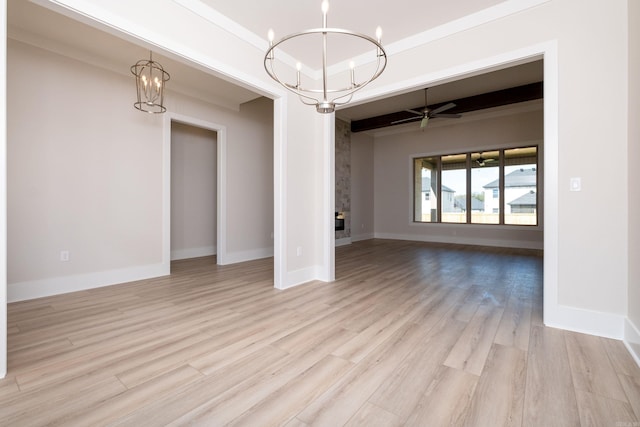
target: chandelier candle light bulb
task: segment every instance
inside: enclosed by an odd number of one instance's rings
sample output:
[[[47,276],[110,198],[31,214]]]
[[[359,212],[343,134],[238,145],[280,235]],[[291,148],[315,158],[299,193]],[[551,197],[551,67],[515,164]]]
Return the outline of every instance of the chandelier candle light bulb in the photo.
[[[356,83],[355,82],[355,65],[354,61],[350,61],[349,66],[350,70],[351,86],[354,87],[355,87]]]
[[[329,0],[323,0],[321,4],[322,18],[322,27],[294,33],[284,37],[278,41],[274,40],[274,30],[270,28],[267,34],[269,46],[264,58],[264,67],[269,76],[288,90],[298,95],[301,101],[307,105],[314,105],[319,113],[333,113],[336,106],[348,103],[356,91],[361,89],[381,75],[387,64],[387,55],[381,43],[382,31],[378,26],[376,30],[375,38],[366,35],[338,28],[331,28],[327,26],[327,18],[329,7]],[[329,37],[353,37],[362,39],[375,47],[375,57],[376,67],[372,74],[359,82],[355,78],[355,64],[352,60],[349,65],[350,71],[350,85],[340,88],[330,87],[329,80],[327,58],[327,39]],[[282,79],[276,69],[275,58],[275,48],[284,43],[294,38],[303,37],[308,38],[315,35],[320,35],[322,39],[321,65],[322,69],[321,88],[306,88],[301,85],[301,63],[296,63],[296,78],[295,83],[290,83]]]

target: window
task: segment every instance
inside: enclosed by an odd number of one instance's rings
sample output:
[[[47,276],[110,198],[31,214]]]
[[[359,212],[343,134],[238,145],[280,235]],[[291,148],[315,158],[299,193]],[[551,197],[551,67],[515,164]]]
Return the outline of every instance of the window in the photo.
[[[499,163],[500,151],[495,151],[471,153],[471,187],[472,191],[471,204],[471,222],[482,224],[500,224],[500,161]]]
[[[504,223],[514,225],[536,225],[537,221],[537,156],[535,152],[532,153],[530,148],[517,148],[504,151],[505,173],[505,214]]]
[[[441,222],[456,223],[466,223],[466,207],[464,201],[466,201],[466,154],[445,156],[441,156],[441,180],[442,184],[440,189],[442,201],[441,210]]]
[[[416,222],[438,222],[437,210],[438,200],[438,170],[439,158],[418,158],[414,160],[415,179],[414,186],[415,190],[414,205],[414,217]]]
[[[537,225],[538,220],[537,155],[537,146],[506,149],[492,150],[418,158],[414,158],[414,222],[422,222],[523,225]]]

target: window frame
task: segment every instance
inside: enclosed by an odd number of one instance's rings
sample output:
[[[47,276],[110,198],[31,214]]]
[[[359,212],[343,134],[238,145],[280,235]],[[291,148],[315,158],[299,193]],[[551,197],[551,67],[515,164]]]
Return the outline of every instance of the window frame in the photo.
[[[539,143],[532,143],[505,147],[480,149],[470,148],[439,154],[424,154],[411,156],[412,182],[411,186],[412,200],[412,207],[411,224],[430,224],[478,226],[492,226],[524,228],[537,228],[541,226],[541,214],[540,203],[541,197],[540,184],[540,160],[541,156]],[[535,198],[536,202],[535,209],[535,224],[510,224],[505,222],[507,202],[505,191],[505,169],[509,165],[504,152],[516,149],[535,149],[535,154],[530,154],[535,157]],[[480,153],[498,151],[499,177],[499,223],[490,223],[472,222],[471,207],[472,200],[471,181],[471,172],[473,163],[472,154]],[[443,169],[442,157],[465,154],[466,172],[466,215],[466,222],[443,222],[442,217],[442,173]],[[435,221],[424,221],[416,220],[417,214],[416,200],[417,182],[417,162],[421,159],[435,159],[437,182],[437,209]]]

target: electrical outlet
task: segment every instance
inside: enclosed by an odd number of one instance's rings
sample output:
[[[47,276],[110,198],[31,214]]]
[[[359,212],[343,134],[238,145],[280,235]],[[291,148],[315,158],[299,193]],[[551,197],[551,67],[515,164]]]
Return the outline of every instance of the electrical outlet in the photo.
[[[60,261],[63,262],[68,262],[70,259],[70,254],[68,250],[62,250],[60,253]]]
[[[581,191],[581,178],[579,177],[574,177],[570,178],[570,191]]]

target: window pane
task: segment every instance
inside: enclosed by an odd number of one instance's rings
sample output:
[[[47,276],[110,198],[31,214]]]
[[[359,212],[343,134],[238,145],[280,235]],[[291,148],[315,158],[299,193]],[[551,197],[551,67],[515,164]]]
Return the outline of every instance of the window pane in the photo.
[[[471,186],[472,190],[471,199],[471,222],[483,224],[499,224],[500,218],[500,185],[499,151],[489,151],[491,152],[471,153]]]
[[[537,197],[538,193],[537,184],[537,147],[527,147],[523,148],[505,150],[505,224],[516,225],[537,225]]]
[[[461,201],[466,200],[466,182],[467,178],[466,163],[466,154],[442,156],[442,174],[441,199],[442,222],[455,223],[466,223],[466,209]]]
[[[438,222],[437,213],[437,158],[418,158],[414,160],[414,187],[415,191],[414,198],[414,221],[419,222]]]

